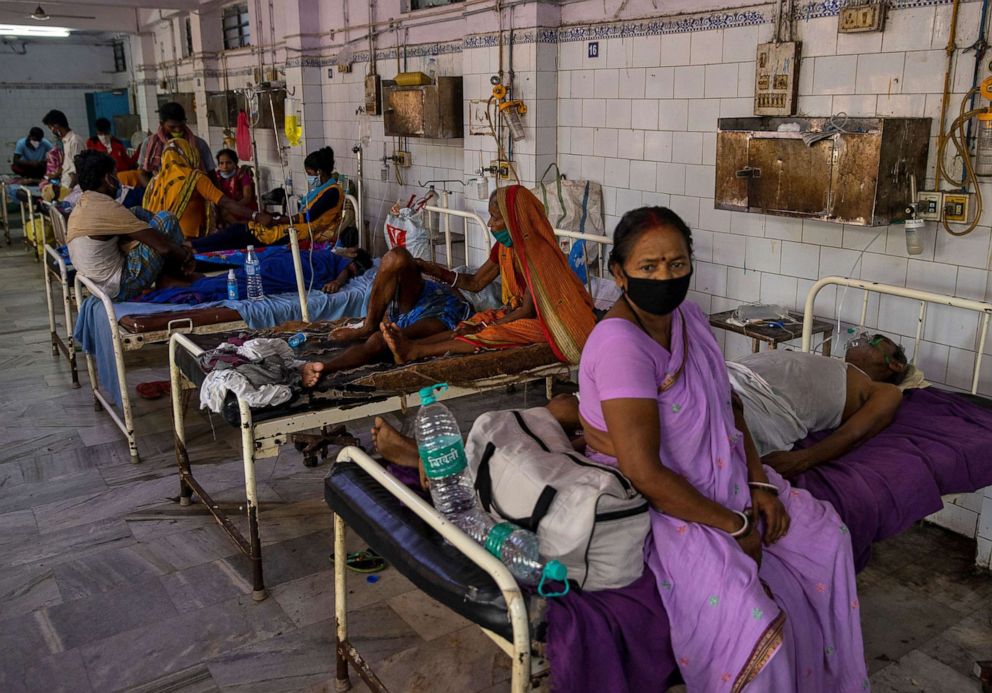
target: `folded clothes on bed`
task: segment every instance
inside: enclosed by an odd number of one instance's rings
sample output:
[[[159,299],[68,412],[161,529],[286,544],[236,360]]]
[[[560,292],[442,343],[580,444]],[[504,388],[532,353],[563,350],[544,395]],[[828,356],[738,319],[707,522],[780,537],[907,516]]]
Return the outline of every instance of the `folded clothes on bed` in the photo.
[[[992,466],[988,453],[992,445],[992,411],[970,402],[962,395],[930,388],[906,392],[893,422],[876,436],[837,459],[803,473],[792,483],[808,490],[814,497],[831,502],[850,531],[856,571],[863,569],[871,557],[871,544],[901,532],[943,507],[942,495],[975,491],[992,484]],[[799,446],[808,446],[828,434],[821,432],[810,437]]]
[[[201,278],[189,286],[154,290],[138,298],[137,302],[182,304],[198,304],[227,299],[227,275],[221,275]],[[291,250],[287,247],[271,247],[259,257],[264,292],[268,295],[297,291],[297,286]],[[338,254],[329,249],[303,253],[302,260],[304,286],[318,290],[325,284],[335,279],[353,260]],[[234,269],[241,297],[247,297],[247,284],[244,266]]]

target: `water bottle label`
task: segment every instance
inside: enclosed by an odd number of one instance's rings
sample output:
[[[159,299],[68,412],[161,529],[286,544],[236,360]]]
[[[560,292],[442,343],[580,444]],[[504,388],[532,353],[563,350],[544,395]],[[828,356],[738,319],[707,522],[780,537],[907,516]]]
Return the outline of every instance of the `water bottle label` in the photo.
[[[461,472],[467,465],[467,460],[462,442],[460,440],[450,445],[430,452],[422,451],[421,456],[424,463],[424,468],[426,476],[433,479],[447,477]]]
[[[504,522],[495,525],[490,530],[486,538],[485,545],[486,550],[497,558],[501,558],[501,553],[502,547],[506,540],[517,528],[514,524],[508,522]]]

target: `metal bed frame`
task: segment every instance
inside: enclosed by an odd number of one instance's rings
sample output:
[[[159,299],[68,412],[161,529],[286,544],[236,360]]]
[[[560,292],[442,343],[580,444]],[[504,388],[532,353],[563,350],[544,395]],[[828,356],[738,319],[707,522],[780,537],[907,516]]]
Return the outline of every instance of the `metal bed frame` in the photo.
[[[53,203],[44,202],[52,224],[56,247],[46,243],[43,252],[50,258],[55,267],[47,261],[43,263],[43,273],[53,357],[58,357],[60,352],[66,357],[70,369],[73,389],[81,387],[78,375],[78,367],[73,334],[74,323],[72,306],[75,294],[70,283],[70,267],[62,257],[57,248],[66,245],[67,228],[65,218]],[[52,296],[53,286],[60,287],[63,307],[65,335],[59,333],[55,313],[55,304]]]
[[[828,285],[853,288],[864,292],[860,323],[865,326],[869,305],[871,293],[900,297],[920,302],[911,364],[915,366],[922,339],[928,304],[937,304],[972,311],[981,315],[978,328],[977,343],[970,393],[977,396],[980,374],[992,311],[992,304],[986,302],[861,280],[834,276],[830,276],[819,280],[810,288],[805,301],[802,341],[802,350],[808,352],[812,346],[813,311],[817,294]],[[981,511],[977,513],[956,502],[971,494],[955,494],[945,497],[945,503],[951,503],[976,514],[976,528],[992,525],[992,485],[976,492],[981,498]],[[992,552],[981,550],[982,538],[992,546],[992,536],[982,537],[979,528],[971,537],[976,539],[980,545],[976,554],[976,564],[984,569],[992,568]],[[928,517],[929,521],[955,531],[960,531],[945,517],[946,511],[942,510]]]
[[[0,224],[3,228],[6,244],[11,245],[10,225],[9,223],[8,206],[7,183],[5,179],[0,179]]]
[[[132,463],[141,461],[135,435],[133,411],[126,382],[125,352],[138,350],[147,345],[168,344],[173,334],[210,334],[246,328],[246,323],[241,320],[195,326],[189,317],[170,321],[164,330],[139,333],[133,333],[123,328],[116,317],[113,301],[89,279],[77,270],[74,283],[74,296],[78,315],[84,295],[83,288],[103,303],[109,324],[121,401],[120,414],[112,401],[99,390],[99,381],[92,355],[86,354],[87,369],[94,397],[94,409],[104,409],[126,438]],[[302,319],[309,322],[309,316],[303,279],[301,253],[295,228],[290,234]],[[345,196],[357,208],[358,202],[352,195]]]
[[[189,505],[194,492],[252,564],[253,598],[260,601],[268,596],[263,581],[258,517],[258,500],[254,468],[254,459],[275,456],[280,445],[285,444],[292,433],[348,422],[392,412],[406,410],[415,394],[392,396],[382,400],[348,407],[330,407],[258,422],[254,422],[250,406],[242,399],[238,398],[244,467],[248,537],[242,534],[194,477],[189,454],[185,442],[185,420],[182,401],[182,391],[195,388],[182,373],[176,358],[179,348],[197,356],[204,351],[184,335],[176,333],[170,338],[170,360],[171,394],[175,428],[176,454],[179,473],[181,505]],[[552,378],[572,372],[567,364],[555,363],[518,373],[480,380],[467,387],[453,387],[444,395],[446,399],[466,396],[524,382],[544,379],[549,399]],[[578,239],[605,245],[611,241],[608,237],[555,230],[555,234],[570,244]],[[475,222],[488,235],[487,226],[477,214],[438,207],[438,212]],[[446,226],[446,240],[450,244],[450,227]],[[450,267],[450,253],[446,259]]]

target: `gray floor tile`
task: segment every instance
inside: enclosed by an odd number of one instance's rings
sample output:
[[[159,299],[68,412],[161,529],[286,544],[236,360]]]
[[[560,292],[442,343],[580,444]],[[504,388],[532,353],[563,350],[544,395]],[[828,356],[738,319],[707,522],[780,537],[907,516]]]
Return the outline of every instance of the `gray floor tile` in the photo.
[[[981,686],[977,679],[965,675],[917,651],[913,651],[870,678],[872,690],[877,693],[980,693]]]
[[[20,566],[0,570],[0,621],[2,621],[61,603],[62,597],[52,569],[44,567]]]
[[[24,660],[15,670],[0,666],[0,689],[8,693],[84,693],[92,690],[79,650],[75,650],[54,655],[40,655]]]

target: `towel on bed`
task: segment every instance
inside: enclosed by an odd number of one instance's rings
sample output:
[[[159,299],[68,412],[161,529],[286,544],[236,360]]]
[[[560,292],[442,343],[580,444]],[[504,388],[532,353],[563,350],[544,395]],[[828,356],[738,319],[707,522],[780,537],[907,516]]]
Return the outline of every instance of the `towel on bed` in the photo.
[[[929,388],[907,391],[892,423],[875,437],[839,458],[804,473],[794,481],[794,485],[808,490],[815,497],[832,503],[851,532],[856,571],[863,569],[871,556],[871,544],[908,529],[911,525],[942,508],[942,495],[974,491],[992,484],[992,463],[987,452],[992,446],[992,411],[972,403],[960,394]],[[800,448],[826,437],[827,432],[820,432],[801,442]]]
[[[181,304],[192,305],[227,299],[227,274],[221,274],[196,280],[190,286],[155,290],[147,293],[136,300],[139,302]],[[271,247],[259,257],[263,288],[266,295],[296,292],[297,286],[291,249],[287,247]],[[344,269],[355,260],[326,249],[301,252],[304,286],[319,290],[327,283],[337,278]],[[234,268],[239,288],[239,296],[247,297],[247,283],[244,266]]]
[[[86,353],[93,355],[96,362],[101,389],[120,407],[121,402],[109,322],[102,302],[89,296],[83,303],[75,324],[73,337]],[[334,320],[347,317],[361,317],[365,315],[373,281],[377,271],[374,267],[361,276],[353,279],[338,293],[328,295],[316,289],[308,294],[307,301],[311,320]],[[259,300],[218,301],[196,307],[226,307],[236,309],[251,330],[272,327],[284,322],[301,319],[299,300],[294,287],[293,293],[266,296]],[[159,313],[190,309],[188,305],[125,302],[113,304],[117,319],[130,315]]]

